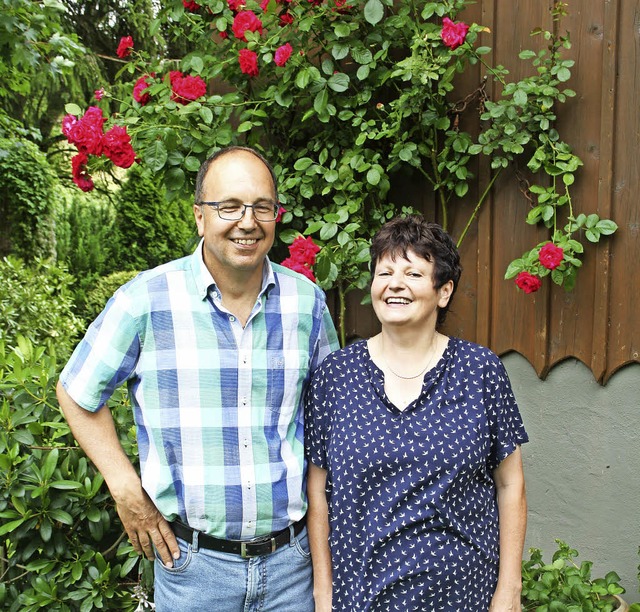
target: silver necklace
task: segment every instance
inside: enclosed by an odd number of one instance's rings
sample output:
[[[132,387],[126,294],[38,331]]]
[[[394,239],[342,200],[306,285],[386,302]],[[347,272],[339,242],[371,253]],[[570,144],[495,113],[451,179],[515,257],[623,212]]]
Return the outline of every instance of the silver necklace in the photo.
[[[392,369],[386,358],[384,347],[384,340],[381,338],[382,357],[388,370],[398,378],[405,380],[410,380],[415,379],[419,377],[425,373],[430,366],[435,356],[436,352],[438,336],[440,335],[436,331],[431,345],[432,353],[430,358],[426,365],[418,374],[411,376],[404,376],[397,373]]]

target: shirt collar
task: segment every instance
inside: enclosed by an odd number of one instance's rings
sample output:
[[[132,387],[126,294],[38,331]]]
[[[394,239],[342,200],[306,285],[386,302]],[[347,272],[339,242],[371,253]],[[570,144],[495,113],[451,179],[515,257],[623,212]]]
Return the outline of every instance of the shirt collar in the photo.
[[[201,239],[197,247],[191,256],[191,268],[195,281],[199,297],[204,300],[212,287],[218,289],[215,280],[204,263],[203,255],[204,239]],[[276,280],[274,271],[268,256],[263,267],[261,292],[260,290],[260,296],[267,294],[271,288],[276,285]]]

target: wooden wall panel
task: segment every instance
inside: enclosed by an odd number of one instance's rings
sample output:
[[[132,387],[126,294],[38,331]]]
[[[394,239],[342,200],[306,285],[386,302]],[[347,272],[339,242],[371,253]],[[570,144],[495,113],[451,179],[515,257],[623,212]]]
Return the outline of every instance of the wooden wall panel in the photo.
[[[640,320],[638,303],[640,298],[640,275],[638,268],[640,261],[640,62],[640,0],[618,0],[616,63],[614,135],[614,161],[612,175],[609,179],[613,202],[613,217],[621,227],[611,242],[611,298],[609,306],[607,367],[604,376],[605,381],[619,368],[631,362],[640,362]]]
[[[515,167],[504,171],[496,182],[479,217],[460,248],[464,271],[444,332],[486,344],[500,355],[515,350],[529,361],[542,379],[556,363],[573,356],[590,367],[596,380],[604,384],[617,369],[629,363],[640,361],[640,328],[636,302],[640,296],[640,217],[638,201],[640,190],[640,0],[569,1],[569,16],[560,23],[560,33],[569,30],[573,48],[566,55],[576,61],[568,86],[579,94],[559,109],[557,126],[563,138],[585,162],[571,191],[574,214],[595,212],[603,218],[613,218],[621,229],[610,239],[605,239],[596,247],[588,243],[575,290],[568,293],[546,278],[542,290],[527,296],[502,277],[509,262],[548,237],[547,229],[525,224],[529,203],[519,185]],[[544,42],[541,37],[530,38],[530,31],[537,27],[553,29],[550,9],[555,2],[481,0],[468,8],[462,18],[486,25],[491,31],[483,36],[482,44],[492,47],[489,64],[502,64],[511,71],[511,80],[529,75],[530,65],[517,59],[521,50],[539,48]],[[479,195],[491,179],[492,173],[485,159],[477,169],[477,180],[468,197],[451,211],[449,229],[454,238],[458,238]],[[347,335],[368,337],[380,329],[370,306],[358,306],[362,294],[354,294],[348,299]],[[398,201],[419,207],[430,220],[442,221],[425,186],[413,186],[411,193],[402,193]],[[476,87],[483,75],[479,66],[475,74],[468,71],[455,90],[462,95]],[[495,98],[500,94],[496,87],[488,93]],[[527,159],[518,161],[524,174]],[[462,128],[474,132],[474,125],[464,124]]]

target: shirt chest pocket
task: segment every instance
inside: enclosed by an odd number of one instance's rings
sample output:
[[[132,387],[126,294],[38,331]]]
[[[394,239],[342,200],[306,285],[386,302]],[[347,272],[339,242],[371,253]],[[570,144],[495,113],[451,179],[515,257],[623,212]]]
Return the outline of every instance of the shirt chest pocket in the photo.
[[[309,361],[308,353],[301,351],[289,351],[285,353],[270,357],[267,378],[267,411],[280,419],[290,417],[298,407],[304,383],[308,373]]]

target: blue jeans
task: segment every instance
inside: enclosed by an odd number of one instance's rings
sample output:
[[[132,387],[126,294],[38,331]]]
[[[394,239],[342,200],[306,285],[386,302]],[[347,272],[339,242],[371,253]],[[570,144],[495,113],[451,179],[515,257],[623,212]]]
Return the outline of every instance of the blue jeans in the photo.
[[[174,563],[174,568],[165,568],[156,553],[154,598],[157,612],[314,612],[312,569],[306,527],[297,538],[268,555],[244,559],[240,556],[196,547],[191,543],[178,538],[181,555]]]

